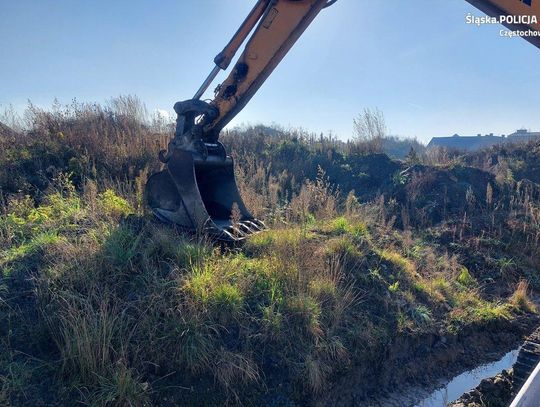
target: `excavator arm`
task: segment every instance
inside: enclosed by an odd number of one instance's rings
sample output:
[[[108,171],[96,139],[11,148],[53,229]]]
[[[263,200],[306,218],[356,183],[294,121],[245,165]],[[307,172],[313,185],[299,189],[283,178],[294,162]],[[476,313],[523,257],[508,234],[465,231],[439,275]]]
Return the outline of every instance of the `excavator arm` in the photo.
[[[258,0],[242,24],[227,45],[214,59],[215,66],[191,100],[176,104],[175,111],[180,116],[197,114],[206,116],[200,123],[200,139],[205,142],[215,143],[219,137],[219,132],[242,110],[308,26],[322,9],[334,3],[337,0]],[[206,108],[198,101],[221,70],[226,70],[240,47],[251,33],[251,35],[242,53],[226,79],[216,89],[214,98]],[[175,136],[180,137],[186,133],[185,121],[181,120]],[[200,142],[198,146],[204,150]]]
[[[255,17],[259,17],[258,25],[228,77],[218,88],[215,98],[211,103],[219,112],[217,117],[205,127],[205,131],[212,139],[217,140],[219,132],[225,126],[241,111],[308,26],[322,9],[330,4],[327,0],[307,0],[299,1],[281,0],[277,1],[259,0],[239,31],[221,53],[215,58],[216,66],[224,67],[237,49],[240,42],[245,39],[246,32],[252,28]]]
[[[151,176],[147,182],[146,193],[149,206],[159,219],[190,230],[203,230],[221,240],[240,240],[248,235],[264,228],[263,223],[252,216],[242,201],[235,181],[232,158],[227,155],[224,147],[218,140],[220,131],[242,110],[309,25],[322,9],[336,2],[336,0],[258,0],[249,14],[230,41],[214,60],[215,66],[192,99],[175,103],[174,107],[177,117],[175,136],[170,142],[167,151],[160,152],[160,159],[166,165],[163,170]],[[247,40],[246,46],[226,79],[216,89],[214,99],[209,102],[199,100],[220,71],[227,69],[239,48]]]

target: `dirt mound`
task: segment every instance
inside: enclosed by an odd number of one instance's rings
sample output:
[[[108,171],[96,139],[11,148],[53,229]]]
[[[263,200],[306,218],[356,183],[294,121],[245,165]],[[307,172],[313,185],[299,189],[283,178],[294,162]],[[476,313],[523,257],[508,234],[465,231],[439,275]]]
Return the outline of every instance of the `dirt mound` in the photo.
[[[400,162],[391,159],[385,154],[370,154],[366,155],[356,156],[350,160],[350,164],[351,174],[342,174],[343,178],[339,178],[339,184],[341,189],[345,191],[354,189],[359,198],[364,201],[370,200],[376,197],[378,193],[390,191],[394,188],[394,176],[400,172],[403,168]]]
[[[496,200],[501,193],[493,175],[488,172],[472,167],[455,166],[449,168],[431,167],[418,164],[403,171],[395,179],[395,187],[390,196],[399,204],[402,209],[398,216],[403,226],[408,222],[413,225],[424,226],[436,224],[448,218],[462,217],[464,213],[472,214],[481,212],[492,202]]]
[[[527,143],[512,144],[496,146],[489,149],[469,154],[463,158],[466,164],[487,170],[500,176],[509,177],[517,181],[526,179],[540,184],[540,141],[535,140]]]

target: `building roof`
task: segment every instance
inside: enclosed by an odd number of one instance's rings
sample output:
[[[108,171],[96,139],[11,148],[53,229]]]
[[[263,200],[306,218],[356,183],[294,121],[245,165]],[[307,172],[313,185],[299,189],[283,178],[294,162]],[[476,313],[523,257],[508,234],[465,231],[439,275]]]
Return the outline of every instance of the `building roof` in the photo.
[[[507,136],[497,136],[492,133],[483,136],[479,134],[476,136],[462,136],[455,134],[449,137],[433,137],[427,146],[428,148],[433,147],[441,147],[468,151],[472,151],[492,146],[498,144],[523,141],[528,141],[536,138],[540,138],[540,132],[530,132],[524,129],[521,129]]]
[[[470,151],[487,147],[504,142],[504,138],[499,136],[490,135],[480,136],[482,135],[474,136],[460,136],[456,134],[450,137],[436,137],[432,138],[427,147],[442,147]]]
[[[520,129],[515,132],[511,134],[508,135],[508,137],[520,137],[533,138],[540,137],[540,132],[530,132],[524,129]]]

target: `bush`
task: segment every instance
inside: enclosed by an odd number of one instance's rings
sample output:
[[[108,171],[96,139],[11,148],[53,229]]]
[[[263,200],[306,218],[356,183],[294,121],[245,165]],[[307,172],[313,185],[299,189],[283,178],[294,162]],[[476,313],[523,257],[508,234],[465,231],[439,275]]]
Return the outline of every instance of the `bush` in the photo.
[[[126,199],[119,196],[111,189],[106,189],[103,193],[99,194],[98,201],[103,213],[109,216],[118,217],[126,216],[135,212]]]

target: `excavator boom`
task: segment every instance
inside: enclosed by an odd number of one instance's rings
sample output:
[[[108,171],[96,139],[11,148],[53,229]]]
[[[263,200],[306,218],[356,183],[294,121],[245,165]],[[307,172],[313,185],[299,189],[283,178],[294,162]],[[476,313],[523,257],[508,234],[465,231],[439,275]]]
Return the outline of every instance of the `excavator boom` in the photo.
[[[214,99],[211,104],[218,109],[219,115],[204,130],[216,140],[220,130],[224,127],[241,111],[283,58],[296,41],[321,10],[328,4],[328,0],[304,0],[300,1],[280,0],[278,1],[258,1],[266,6],[255,31],[247,43],[244,50],[227,78],[219,87]],[[219,55],[227,55],[227,48]],[[257,12],[260,10],[256,5]]]

